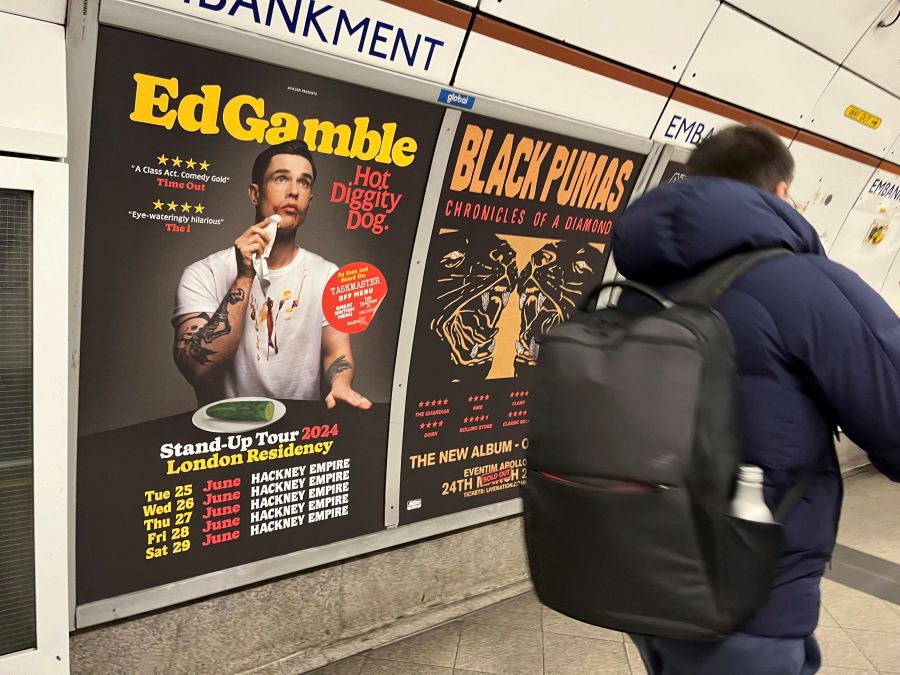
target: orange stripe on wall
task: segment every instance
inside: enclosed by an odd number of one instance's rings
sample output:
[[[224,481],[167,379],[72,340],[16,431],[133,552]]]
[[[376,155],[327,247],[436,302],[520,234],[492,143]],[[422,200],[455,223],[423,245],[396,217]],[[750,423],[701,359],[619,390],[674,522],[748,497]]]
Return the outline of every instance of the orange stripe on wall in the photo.
[[[672,99],[679,102],[699,108],[711,113],[723,116],[743,124],[756,124],[765,126],[784,138],[793,139],[797,133],[798,129],[763,116],[723,102],[682,87],[677,87],[674,92]]]
[[[579,68],[666,97],[670,96],[675,87],[672,83],[613,63],[604,59],[586,54],[492,19],[478,16],[473,24],[473,31],[485,36]]]
[[[800,131],[795,140],[844,157],[873,167],[878,166],[881,160],[874,156],[864,152],[847,146],[827,138],[805,131]]]
[[[382,0],[387,3],[448,24],[464,29],[468,27],[471,17],[470,11],[435,0]]]

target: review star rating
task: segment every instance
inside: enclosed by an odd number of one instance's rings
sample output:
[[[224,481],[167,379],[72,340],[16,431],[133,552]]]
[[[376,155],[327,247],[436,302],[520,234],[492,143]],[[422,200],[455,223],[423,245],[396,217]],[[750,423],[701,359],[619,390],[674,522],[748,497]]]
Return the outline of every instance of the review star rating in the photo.
[[[161,199],[156,199],[155,201],[151,202],[154,210],[163,210],[163,207],[168,207],[168,211],[177,211],[178,207],[180,207],[182,213],[191,213],[192,209],[194,213],[199,214],[204,213],[206,207],[203,203],[192,204],[186,201],[181,204],[171,201],[167,203],[160,200]]]
[[[156,157],[158,165],[176,167],[180,168],[183,164],[186,169],[198,169],[207,173],[210,169],[209,161],[204,160],[196,160],[192,157],[183,160],[178,154],[173,157],[169,157],[162,153]]]

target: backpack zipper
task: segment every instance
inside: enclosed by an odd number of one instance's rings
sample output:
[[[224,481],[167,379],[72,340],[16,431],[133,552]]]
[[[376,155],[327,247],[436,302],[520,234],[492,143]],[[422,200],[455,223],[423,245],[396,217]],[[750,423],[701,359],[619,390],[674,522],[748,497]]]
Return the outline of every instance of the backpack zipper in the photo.
[[[595,484],[581,480],[576,480],[542,471],[536,471],[541,475],[549,479],[554,481],[579,487],[604,492],[621,493],[625,494],[644,493],[660,493],[669,491],[672,486],[663,484],[646,483],[634,481],[608,481],[608,484],[603,485]]]
[[[649,344],[657,344],[666,345],[699,351],[701,350],[697,344],[668,338],[657,338],[646,336],[630,336],[621,338],[617,342],[637,342]],[[590,342],[569,336],[556,335],[548,334],[538,343],[545,344],[549,342],[565,342],[588,346],[592,346]]]

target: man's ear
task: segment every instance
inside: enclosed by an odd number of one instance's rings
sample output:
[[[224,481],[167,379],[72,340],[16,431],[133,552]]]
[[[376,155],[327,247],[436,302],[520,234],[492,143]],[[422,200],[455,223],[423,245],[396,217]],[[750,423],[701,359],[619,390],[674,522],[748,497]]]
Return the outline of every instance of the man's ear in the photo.
[[[776,186],[773,192],[779,199],[787,201],[787,195],[789,186],[787,181],[780,181]]]
[[[255,184],[251,184],[248,188],[248,196],[251,203],[255,206],[257,206],[259,201],[259,186]]]

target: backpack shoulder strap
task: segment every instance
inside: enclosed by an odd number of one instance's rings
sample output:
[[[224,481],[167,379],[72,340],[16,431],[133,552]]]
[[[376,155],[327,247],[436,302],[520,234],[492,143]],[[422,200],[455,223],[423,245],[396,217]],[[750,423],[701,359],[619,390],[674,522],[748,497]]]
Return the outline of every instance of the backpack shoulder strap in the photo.
[[[735,280],[754,266],[762,261],[792,253],[785,249],[775,248],[773,249],[764,249],[735,255],[715,263],[695,277],[671,296],[677,303],[688,304],[713,305]]]

